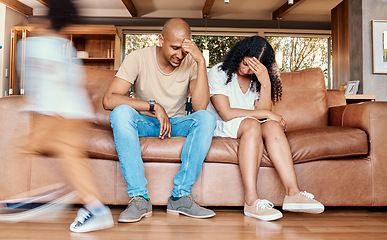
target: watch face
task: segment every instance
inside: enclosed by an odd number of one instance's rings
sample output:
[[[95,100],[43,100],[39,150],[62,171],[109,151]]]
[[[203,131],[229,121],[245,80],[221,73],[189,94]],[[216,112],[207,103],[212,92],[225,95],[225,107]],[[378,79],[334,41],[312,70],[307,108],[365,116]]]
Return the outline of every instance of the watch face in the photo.
[[[154,111],[154,107],[156,103],[156,101],[152,99],[153,100],[149,100],[149,103],[150,107],[149,111],[153,112]]]

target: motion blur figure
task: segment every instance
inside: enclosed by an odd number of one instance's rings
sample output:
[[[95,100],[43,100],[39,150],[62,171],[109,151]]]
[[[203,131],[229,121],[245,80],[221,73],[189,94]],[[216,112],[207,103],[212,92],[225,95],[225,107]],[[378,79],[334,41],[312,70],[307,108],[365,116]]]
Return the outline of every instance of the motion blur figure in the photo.
[[[27,37],[24,54],[22,45],[18,43],[18,63],[20,74],[24,74],[26,82],[25,94],[30,102],[25,110],[31,112],[33,120],[29,143],[26,148],[28,153],[40,153],[54,156],[60,159],[60,164],[67,179],[71,186],[78,194],[85,206],[78,211],[78,215],[69,228],[74,232],[88,232],[108,228],[114,225],[109,208],[101,203],[99,193],[91,172],[86,164],[84,134],[90,123],[86,120],[93,117],[92,107],[85,90],[82,86],[83,73],[81,63],[71,58],[75,52],[69,40],[60,34],[61,28],[73,22],[77,15],[76,8],[70,0],[51,0],[48,19],[42,20],[41,25],[34,33],[38,36]]]

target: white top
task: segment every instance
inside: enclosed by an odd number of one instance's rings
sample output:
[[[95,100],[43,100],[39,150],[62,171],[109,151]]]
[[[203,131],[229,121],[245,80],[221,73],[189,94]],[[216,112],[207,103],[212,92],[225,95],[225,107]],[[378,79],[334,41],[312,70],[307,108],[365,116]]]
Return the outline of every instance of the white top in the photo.
[[[25,53],[23,54],[23,47],[21,42],[18,43],[18,68],[19,74],[25,75],[25,92],[31,103],[22,110],[37,112],[48,115],[59,115],[66,118],[91,118],[94,116],[92,106],[86,91],[83,87],[81,82],[84,78],[84,74],[81,65],[83,63],[70,57],[75,56],[75,48],[71,48],[71,42],[67,39],[56,37],[38,36],[40,37],[28,37],[26,40]]]
[[[208,73],[208,79],[210,92],[210,96],[221,94],[227,96],[229,100],[231,109],[232,108],[249,109],[253,109],[255,100],[259,99],[259,95],[257,92],[249,90],[245,93],[242,92],[238,83],[237,76],[234,72],[231,83],[225,84],[227,80],[227,75],[223,70],[219,70],[219,66],[223,63],[219,63],[210,69]],[[212,104],[211,101],[206,109],[215,114],[217,120],[223,121]]]

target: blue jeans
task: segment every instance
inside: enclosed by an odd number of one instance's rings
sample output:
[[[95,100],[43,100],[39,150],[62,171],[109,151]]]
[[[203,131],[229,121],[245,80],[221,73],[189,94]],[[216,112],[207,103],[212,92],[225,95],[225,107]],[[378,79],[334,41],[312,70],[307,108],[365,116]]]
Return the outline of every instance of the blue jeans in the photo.
[[[128,186],[127,191],[130,197],[146,194],[148,191],[146,187],[147,183],[144,172],[143,161],[141,157],[141,150],[139,141],[139,137],[159,137],[160,125],[158,119],[141,114],[128,105],[120,105],[113,110],[110,115],[111,124],[113,131],[115,144],[122,170],[123,176]],[[187,137],[183,147],[181,155],[181,167],[174,179],[174,187],[171,194],[175,197],[180,197],[191,194],[191,188],[199,176],[202,166],[204,160],[210,147],[216,122],[214,115],[206,110],[202,110],[183,117],[170,118],[170,122],[172,127],[171,137]]]

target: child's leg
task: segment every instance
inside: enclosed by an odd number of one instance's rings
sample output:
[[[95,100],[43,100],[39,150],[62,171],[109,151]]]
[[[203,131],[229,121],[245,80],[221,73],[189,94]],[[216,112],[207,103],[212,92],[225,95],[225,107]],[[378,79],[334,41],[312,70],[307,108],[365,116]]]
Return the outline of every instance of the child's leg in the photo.
[[[85,136],[86,131],[89,127],[89,123],[85,121],[76,119],[67,119],[59,118],[56,119],[58,127],[55,138],[55,144],[53,144],[53,150],[55,155],[60,159],[61,165],[67,179],[71,185],[77,192],[82,201],[85,205],[90,204],[94,204],[100,200],[100,195],[93,175],[86,161],[87,157],[85,150]]]

